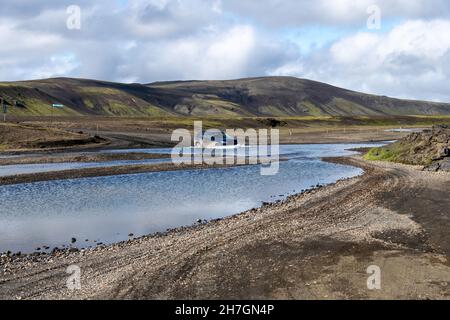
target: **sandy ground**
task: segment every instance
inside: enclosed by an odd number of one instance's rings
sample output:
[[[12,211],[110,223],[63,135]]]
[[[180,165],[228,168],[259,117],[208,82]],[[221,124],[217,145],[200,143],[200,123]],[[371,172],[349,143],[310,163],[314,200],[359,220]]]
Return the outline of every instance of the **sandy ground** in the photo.
[[[111,142],[96,136],[92,136],[83,132],[74,132],[55,127],[15,123],[0,123],[0,151],[10,153],[28,151],[57,150],[69,150],[83,147],[84,148],[98,147],[107,145]]]
[[[0,125],[0,134],[7,134],[3,147],[0,138],[0,150],[16,149],[17,152],[32,152],[50,150],[71,150],[76,151],[119,148],[136,148],[169,147],[177,144],[171,140],[171,135],[174,130],[179,128],[192,129],[194,119],[190,120],[183,119],[159,121],[144,119],[110,118],[95,117],[85,118],[59,118],[51,123],[44,117],[23,117],[15,119],[17,123],[12,123]],[[280,143],[285,144],[294,143],[298,144],[311,143],[349,143],[365,141],[378,141],[395,140],[405,136],[406,132],[387,132],[386,129],[398,128],[402,126],[360,126],[351,122],[325,126],[315,123],[308,125],[301,122],[291,123],[291,127],[277,127],[280,131]],[[207,124],[216,128],[253,128],[257,129],[268,128],[257,121],[250,119],[228,119],[217,120],[205,119],[205,130]],[[96,143],[89,143],[89,137],[98,136],[105,139]],[[80,140],[77,147],[76,140]]]
[[[333,143],[351,143],[398,140],[409,134],[404,132],[386,132],[385,128],[337,129],[329,130],[317,128],[307,128],[303,129],[280,129],[280,144],[310,144]],[[86,130],[91,134],[97,134],[109,140],[111,145],[116,148],[162,147],[169,147],[175,144],[171,139],[172,130],[159,130],[153,129],[146,132],[118,131],[112,129],[107,131],[92,131]]]
[[[357,157],[332,160],[362,167],[367,171],[365,175],[292,197],[281,203],[268,205],[228,218],[188,228],[182,228],[168,233],[145,237],[114,245],[80,252],[62,252],[51,255],[39,255],[24,257],[2,257],[0,272],[0,298],[7,299],[262,299],[450,299],[450,232],[450,174],[422,172],[420,168],[388,163],[366,162]],[[66,267],[74,264],[81,268],[81,290],[71,291],[66,288]],[[368,291],[366,270],[372,264],[381,268],[381,290]]]

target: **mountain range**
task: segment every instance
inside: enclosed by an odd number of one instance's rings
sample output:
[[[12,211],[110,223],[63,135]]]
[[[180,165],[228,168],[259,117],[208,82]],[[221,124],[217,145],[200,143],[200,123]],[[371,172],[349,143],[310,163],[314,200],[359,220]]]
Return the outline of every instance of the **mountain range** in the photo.
[[[85,79],[64,78],[0,83],[0,94],[8,108],[8,113],[16,115],[49,115],[52,111],[55,115],[78,116],[96,115],[101,116],[151,117],[184,116],[204,117],[208,116],[227,117],[281,117],[304,116],[393,116],[416,115],[450,115],[450,103],[444,103],[399,99],[356,92],[314,81],[290,77],[260,77],[234,80],[214,81],[184,81],[158,82],[147,84],[127,84]],[[51,108],[54,103],[64,104],[64,108]]]

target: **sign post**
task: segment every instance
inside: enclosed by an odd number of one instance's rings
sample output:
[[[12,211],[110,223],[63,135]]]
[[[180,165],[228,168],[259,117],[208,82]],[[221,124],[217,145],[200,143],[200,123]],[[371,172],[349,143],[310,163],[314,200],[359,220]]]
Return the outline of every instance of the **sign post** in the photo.
[[[3,118],[4,122],[6,122],[7,106],[4,101],[3,97],[0,97],[1,106],[3,114]]]
[[[53,123],[53,109],[56,108],[63,108],[64,106],[63,104],[57,103],[53,103],[51,109],[51,123]]]

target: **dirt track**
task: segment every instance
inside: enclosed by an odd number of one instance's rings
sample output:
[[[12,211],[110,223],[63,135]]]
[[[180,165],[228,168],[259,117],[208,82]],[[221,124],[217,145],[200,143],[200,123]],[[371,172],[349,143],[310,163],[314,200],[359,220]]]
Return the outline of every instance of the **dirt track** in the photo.
[[[450,233],[450,174],[422,172],[419,168],[387,163],[368,163],[356,158],[332,160],[353,164],[367,169],[365,175],[305,194],[292,197],[282,203],[268,206],[205,225],[173,231],[169,234],[143,238],[112,246],[79,253],[63,253],[53,256],[40,256],[41,262],[23,258],[2,264],[8,271],[4,273],[0,270],[0,298],[9,299],[105,299],[176,299],[254,299],[258,298],[295,299],[402,298],[407,299],[450,298]],[[80,266],[82,271],[82,290],[71,292],[65,286],[66,275],[65,270],[71,263]],[[371,265],[380,266],[382,273],[382,290],[368,291],[366,268]]]

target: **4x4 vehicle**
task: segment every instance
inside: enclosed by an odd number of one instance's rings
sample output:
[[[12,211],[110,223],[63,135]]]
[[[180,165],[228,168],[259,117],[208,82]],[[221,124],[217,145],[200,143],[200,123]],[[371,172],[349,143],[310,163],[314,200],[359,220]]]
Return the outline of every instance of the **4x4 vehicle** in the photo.
[[[239,146],[237,138],[229,135],[224,132],[212,132],[204,131],[201,135],[197,135],[194,140],[194,146],[197,148],[235,148]]]

